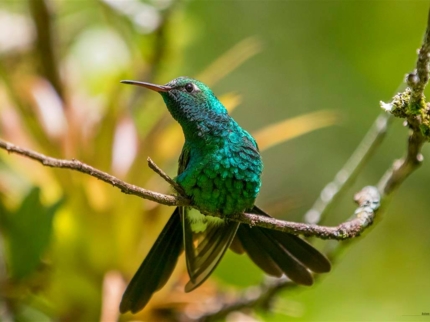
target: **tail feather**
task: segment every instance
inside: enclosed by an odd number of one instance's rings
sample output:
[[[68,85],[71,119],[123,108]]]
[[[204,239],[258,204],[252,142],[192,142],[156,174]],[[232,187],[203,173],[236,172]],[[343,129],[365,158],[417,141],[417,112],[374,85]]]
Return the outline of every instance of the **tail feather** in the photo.
[[[312,271],[316,273],[325,273],[330,271],[331,265],[327,258],[323,255],[311,245],[304,240],[294,235],[287,233],[272,230],[270,233],[274,239],[275,239],[297,259]]]
[[[192,223],[187,214],[186,208],[182,214],[182,221],[184,233],[184,246],[186,254],[187,267],[190,279],[185,287],[185,291],[189,292],[193,290],[203,283],[211,274],[222,258],[225,252],[229,247],[236,233],[239,223],[225,221],[224,223],[212,224],[209,221],[205,230],[197,233],[193,231],[191,225]]]
[[[240,240],[236,235],[235,237],[230,245],[230,249],[237,254],[242,255],[245,251],[242,244],[241,244]]]
[[[297,236],[288,233],[257,227],[250,227],[241,223],[237,236],[232,244],[238,254],[241,250],[245,250],[256,265],[270,275],[279,277],[284,272],[290,279],[299,284],[310,285],[313,283],[312,276],[308,270],[318,273],[322,273],[330,271],[331,265],[327,258],[311,245]],[[251,212],[268,217],[270,216],[255,205]]]
[[[181,226],[181,222],[178,207],[176,209],[163,229],[149,253],[130,282],[123,296],[120,306],[120,312],[124,313],[128,311],[135,313],[143,309],[152,296],[152,294],[164,286],[173,271],[179,256],[183,250],[183,234]]]
[[[197,233],[192,230],[191,223],[183,207],[177,207],[128,286],[123,296],[120,306],[121,314],[130,311],[135,313],[144,308],[154,293],[165,285],[175,266],[178,258],[185,246],[187,264],[190,280],[185,287],[186,292],[192,291],[204,282],[216,267],[223,256],[228,247],[239,254],[246,252],[258,267],[268,274],[279,278],[283,273],[298,284],[311,285],[313,281],[310,271],[318,273],[328,272],[330,268],[330,263],[325,256],[305,241],[294,235],[288,233],[226,221],[222,224],[208,224],[205,230]],[[255,205],[251,212],[266,216],[271,217]]]
[[[258,227],[252,227],[241,225],[239,237],[245,250],[254,262],[267,273],[267,267],[261,265],[261,261],[256,261],[254,256],[250,255],[255,253],[253,247],[250,248],[249,240],[252,239],[254,243],[261,246],[261,251],[265,253],[267,257],[270,257],[276,264],[281,271],[296,283],[304,285],[312,285],[313,281],[312,276],[305,266],[301,263],[290,253],[274,238],[270,234],[270,230]],[[243,238],[245,235],[247,238]],[[278,274],[274,276],[279,276]]]
[[[253,235],[249,228],[244,225],[240,225],[235,239],[235,243],[240,243],[243,250],[244,249],[255,264],[259,267],[266,273],[271,276],[282,277],[283,272],[269,254],[267,254],[266,250],[262,244],[259,241],[256,236]]]

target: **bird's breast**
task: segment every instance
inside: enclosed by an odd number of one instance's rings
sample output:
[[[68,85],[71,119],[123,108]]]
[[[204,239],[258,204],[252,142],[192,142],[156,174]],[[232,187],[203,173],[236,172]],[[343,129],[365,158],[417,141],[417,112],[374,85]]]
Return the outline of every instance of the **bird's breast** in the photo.
[[[184,188],[186,192],[193,200],[194,204],[204,211],[210,213],[220,213],[226,216],[242,212],[252,207],[260,189],[261,183],[260,177],[262,170],[262,163],[261,158],[255,146],[249,144],[248,139],[235,134],[229,134],[227,138],[218,142],[212,142],[212,146],[200,147],[191,151],[191,156],[185,171],[178,176],[177,180]]]

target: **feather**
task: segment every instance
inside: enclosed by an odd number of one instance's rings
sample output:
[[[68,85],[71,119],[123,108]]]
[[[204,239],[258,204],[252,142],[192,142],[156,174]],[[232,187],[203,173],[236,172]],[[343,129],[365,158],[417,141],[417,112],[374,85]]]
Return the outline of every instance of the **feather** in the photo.
[[[211,222],[209,219],[205,231],[195,233],[192,229],[192,223],[186,211],[182,215],[182,221],[184,232],[184,245],[186,256],[187,267],[190,278],[190,280],[185,287],[185,291],[189,292],[201,285],[210,275],[216,267],[231,243],[236,233],[239,223],[226,221],[222,222]]]
[[[310,285],[313,283],[312,276],[303,264],[302,264],[294,257],[273,238],[270,235],[270,230],[258,227],[251,227],[243,225],[239,230],[239,237],[241,240],[243,246],[252,260],[261,268],[266,272],[274,267],[273,265],[268,267],[266,262],[263,266],[262,261],[263,256],[272,260],[283,273],[296,283],[304,285]],[[255,245],[258,245],[260,252],[259,257],[255,256],[256,252]],[[279,276],[279,272],[278,274],[274,276]]]
[[[295,235],[288,233],[278,231],[274,230],[270,230],[268,233],[275,239],[289,252],[297,259],[312,271],[316,273],[325,273],[331,271],[331,265],[328,259],[310,244],[304,240]],[[272,217],[264,211],[260,207],[254,206],[251,212],[262,215],[268,217]]]
[[[179,208],[176,208],[166,225],[163,229],[147,256],[130,282],[122,298],[120,305],[120,312],[124,313],[128,311],[135,313],[141,310],[151,298],[153,293],[163,287],[172,273],[178,258],[183,250],[182,238],[183,239],[179,212]]]

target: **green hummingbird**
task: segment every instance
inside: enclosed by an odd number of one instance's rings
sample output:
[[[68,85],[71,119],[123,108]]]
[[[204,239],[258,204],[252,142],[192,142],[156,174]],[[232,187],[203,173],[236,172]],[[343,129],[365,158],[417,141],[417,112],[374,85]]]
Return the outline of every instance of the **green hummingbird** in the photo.
[[[203,214],[185,207],[176,208],[147,256],[130,282],[123,296],[120,306],[121,313],[129,311],[136,313],[145,307],[154,292],[164,286],[171,274],[181,253],[185,249],[187,268],[190,280],[185,287],[186,292],[192,291],[204,282],[214,270],[228,248],[239,254],[247,253],[253,262],[269,275],[279,277],[284,274],[297,284],[310,285],[314,282],[310,271],[321,273],[330,271],[330,263],[326,257],[305,241],[294,235],[258,227],[253,227],[228,220],[231,215],[246,212],[270,216],[253,204],[260,190],[263,165],[256,141],[250,134],[239,126],[208,86],[197,80],[187,77],[179,77],[164,85],[159,85],[143,82],[126,80],[121,83],[141,86],[160,93],[171,115],[181,126],[186,139],[179,160],[178,174],[175,180],[183,189],[194,205],[207,214],[219,214],[221,218]]]

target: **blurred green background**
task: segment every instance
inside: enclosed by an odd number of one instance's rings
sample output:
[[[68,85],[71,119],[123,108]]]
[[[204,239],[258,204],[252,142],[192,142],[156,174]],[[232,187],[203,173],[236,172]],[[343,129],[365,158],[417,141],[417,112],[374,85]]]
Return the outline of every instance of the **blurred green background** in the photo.
[[[429,3],[425,1],[116,1],[29,1],[0,1],[0,138],[54,157],[78,159],[136,185],[160,192],[170,193],[170,188],[147,168],[146,161],[148,155],[173,177],[182,143],[180,128],[168,114],[160,97],[153,93],[119,84],[120,79],[133,79],[164,83],[180,75],[196,77],[208,83],[231,111],[234,118],[252,134],[281,120],[308,114],[308,123],[293,122],[272,139],[291,131],[304,134],[263,150],[265,169],[258,203],[279,218],[300,221],[326,183],[332,179],[354,150],[380,111],[379,100],[388,101],[401,88],[404,75],[413,69],[425,27]],[[174,320],[179,312],[191,317],[216,307],[218,291],[234,297],[241,289],[261,283],[263,275],[246,257],[228,253],[211,279],[195,292],[183,294],[183,285],[187,281],[183,259],[165,289],[156,294],[146,309],[138,315],[118,316],[118,304],[125,286],[150,248],[173,209],[123,194],[119,190],[85,175],[65,170],[52,169],[3,151],[0,155],[0,312],[2,321],[91,321],[138,320],[151,321]],[[229,321],[257,320],[276,321],[422,321],[430,318],[420,314],[430,311],[430,241],[428,230],[430,225],[428,189],[430,166],[426,163],[399,188],[375,227],[346,247],[330,272],[314,286],[281,293],[271,312],[257,311],[231,315]],[[376,184],[387,168],[405,152],[407,133],[400,120],[394,120],[386,139],[357,181],[323,224],[336,225],[354,213],[353,194],[365,185]],[[323,251],[335,242],[317,242]],[[430,156],[426,146],[423,152],[426,161]]]

